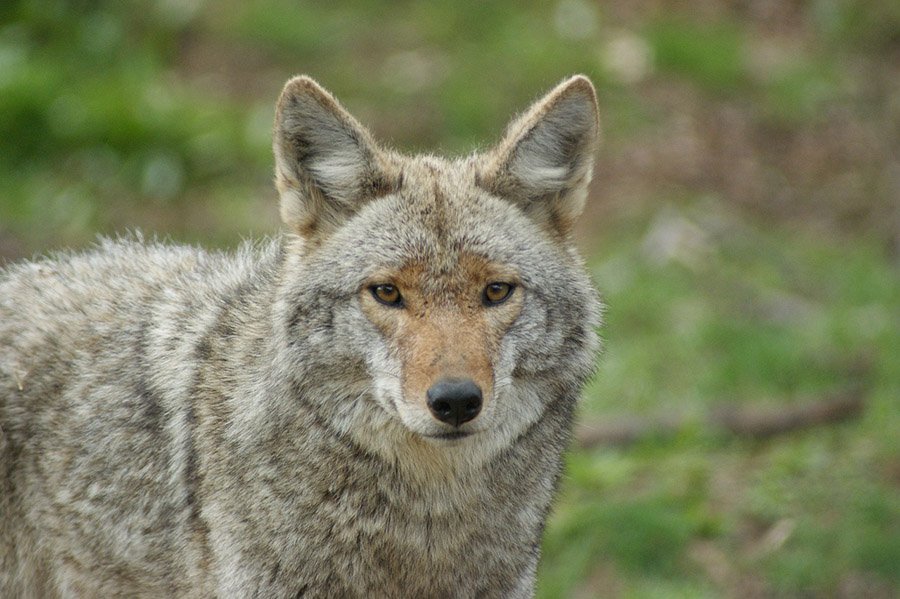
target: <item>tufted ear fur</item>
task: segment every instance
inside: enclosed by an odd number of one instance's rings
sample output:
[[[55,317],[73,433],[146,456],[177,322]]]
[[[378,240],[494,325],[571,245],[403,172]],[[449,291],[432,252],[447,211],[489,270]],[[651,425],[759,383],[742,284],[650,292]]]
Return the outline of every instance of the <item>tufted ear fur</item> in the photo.
[[[568,233],[583,209],[593,168],[594,156],[599,140],[599,123],[596,93],[589,79],[579,74],[561,83],[509,125],[504,139],[488,155],[487,165],[480,171],[478,179],[482,187],[518,205],[533,219],[553,233],[563,235]]]
[[[309,77],[299,76],[288,81],[277,103],[273,141],[277,187],[280,195],[280,208],[283,221],[304,238],[315,240],[321,239],[358,211],[367,200],[392,191],[397,183],[386,155],[378,148],[368,131],[341,106],[334,97]]]

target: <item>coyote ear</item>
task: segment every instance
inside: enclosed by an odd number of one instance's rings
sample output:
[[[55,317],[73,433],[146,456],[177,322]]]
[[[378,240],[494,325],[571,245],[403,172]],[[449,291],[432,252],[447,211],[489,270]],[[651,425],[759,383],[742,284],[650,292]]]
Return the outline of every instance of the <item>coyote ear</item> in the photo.
[[[596,94],[589,79],[580,75],[566,80],[533,105],[529,110],[510,124],[503,140],[488,156],[487,167],[479,173],[480,185],[492,193],[508,199],[520,207],[540,224],[552,232],[566,235],[583,209],[592,172],[595,152],[599,139],[599,123]]]
[[[288,81],[277,103],[273,143],[277,187],[280,195],[280,208],[283,221],[305,238],[320,238],[337,227],[356,212],[367,200],[391,191],[392,185],[386,173],[385,159],[368,132],[332,96],[309,77],[299,76]]]

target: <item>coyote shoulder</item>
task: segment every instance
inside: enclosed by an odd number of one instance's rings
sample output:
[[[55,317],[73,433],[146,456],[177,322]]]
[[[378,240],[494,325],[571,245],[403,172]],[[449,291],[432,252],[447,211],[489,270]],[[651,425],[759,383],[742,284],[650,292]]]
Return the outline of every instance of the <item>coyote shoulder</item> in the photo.
[[[143,241],[139,236],[103,242],[90,251],[12,265],[0,272],[0,596],[7,597],[297,597],[531,597],[544,524],[558,482],[577,397],[595,359],[600,305],[569,234],[584,205],[599,134],[595,91],[582,75],[564,81],[514,121],[494,149],[459,159],[402,155],[383,148],[331,95],[303,75],[288,81],[277,104],[273,145],[284,235],[226,254]]]

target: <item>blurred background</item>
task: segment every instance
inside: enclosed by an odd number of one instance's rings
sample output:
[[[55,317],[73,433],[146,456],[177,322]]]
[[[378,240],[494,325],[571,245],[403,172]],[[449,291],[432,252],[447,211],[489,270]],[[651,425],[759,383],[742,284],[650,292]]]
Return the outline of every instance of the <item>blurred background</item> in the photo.
[[[539,597],[896,597],[900,592],[900,4],[894,0],[560,0],[458,0],[452,3],[201,0],[7,0],[0,5],[0,262],[93,243],[97,236],[138,228],[173,240],[225,247],[279,228],[271,172],[270,133],[274,102],[286,78],[301,72],[316,77],[381,138],[404,152],[468,153],[497,139],[511,116],[568,74],[587,73],[598,86],[605,139],[578,242],[609,307],[603,334],[607,347],[582,405],[580,429],[545,542]]]

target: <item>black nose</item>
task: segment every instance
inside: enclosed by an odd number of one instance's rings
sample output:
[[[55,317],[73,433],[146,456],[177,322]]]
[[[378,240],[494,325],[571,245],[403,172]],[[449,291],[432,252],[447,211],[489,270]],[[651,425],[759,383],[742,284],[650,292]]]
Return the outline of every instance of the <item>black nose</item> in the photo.
[[[479,414],[482,404],[482,391],[473,381],[466,379],[442,379],[433,385],[427,392],[427,404],[434,416],[439,420],[457,427],[473,419]]]

